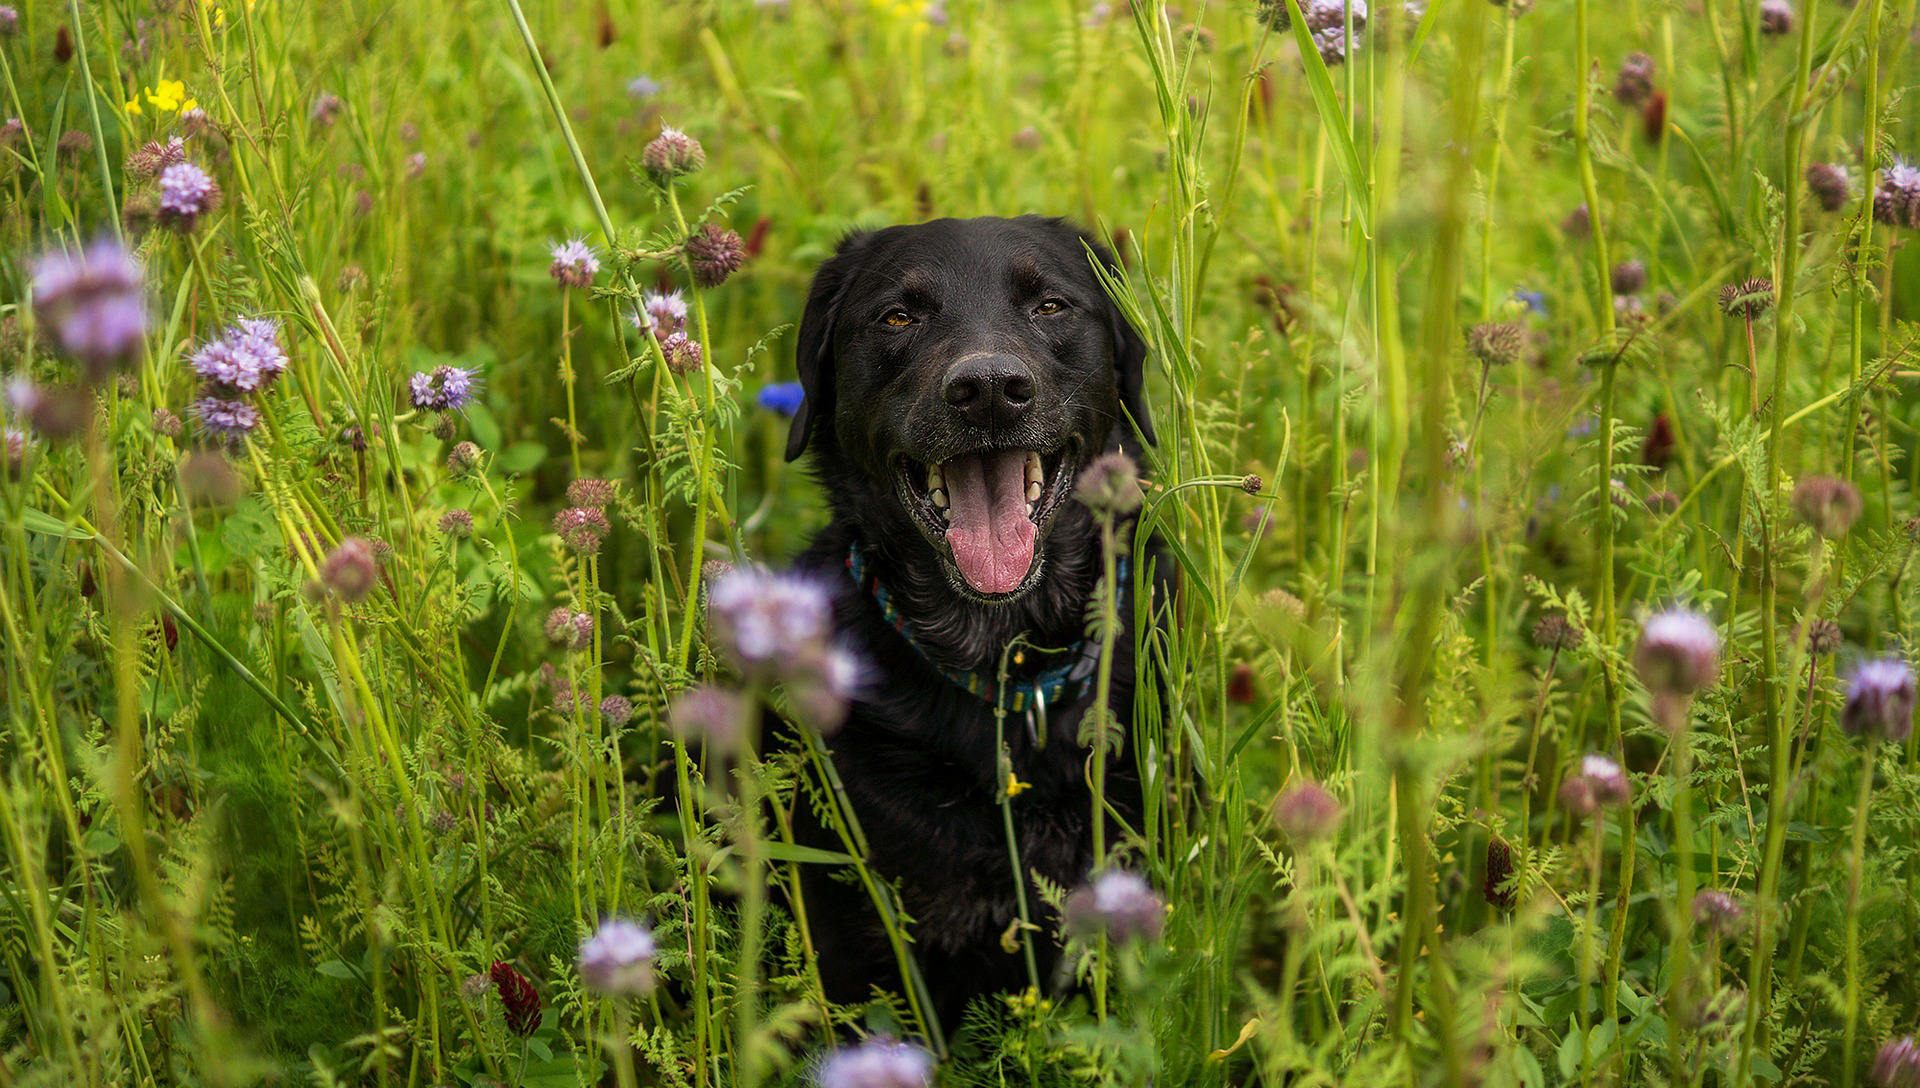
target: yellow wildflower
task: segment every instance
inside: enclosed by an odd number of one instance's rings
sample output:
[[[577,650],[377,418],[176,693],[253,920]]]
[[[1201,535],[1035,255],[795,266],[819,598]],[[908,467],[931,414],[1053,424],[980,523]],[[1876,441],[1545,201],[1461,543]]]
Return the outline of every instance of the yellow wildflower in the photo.
[[[143,110],[140,104],[138,95],[126,101],[125,106],[126,113],[133,116],[143,116]]]
[[[1010,799],[1017,796],[1022,792],[1031,788],[1031,784],[1020,781],[1015,774],[1009,771],[1006,789],[1006,796]]]
[[[145,92],[146,100],[162,112],[176,112],[184,108],[193,108],[195,101],[187,97],[184,85],[181,81],[161,79],[156,85]]]

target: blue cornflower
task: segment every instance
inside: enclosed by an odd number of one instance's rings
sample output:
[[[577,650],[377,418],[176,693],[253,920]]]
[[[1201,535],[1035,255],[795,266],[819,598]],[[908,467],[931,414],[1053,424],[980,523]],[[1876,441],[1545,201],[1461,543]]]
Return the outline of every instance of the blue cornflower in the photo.
[[[804,390],[800,382],[780,382],[769,384],[761,388],[756,395],[756,403],[762,409],[774,412],[786,418],[791,418],[796,415],[804,398]]]
[[[460,411],[475,398],[479,389],[479,382],[474,369],[443,365],[428,373],[416,373],[410,377],[410,392],[412,405],[417,409],[447,412]]]

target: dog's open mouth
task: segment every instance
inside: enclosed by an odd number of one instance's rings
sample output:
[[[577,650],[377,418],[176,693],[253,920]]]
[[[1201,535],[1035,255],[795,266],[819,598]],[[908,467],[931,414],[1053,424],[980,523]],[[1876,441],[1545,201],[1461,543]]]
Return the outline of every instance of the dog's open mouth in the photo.
[[[899,464],[906,505],[916,513],[934,540],[945,544],[959,573],[970,588],[983,596],[1000,596],[1020,590],[1032,570],[1041,529],[1071,488],[1070,447],[1046,453],[1016,448],[972,450],[930,465],[902,457]]]

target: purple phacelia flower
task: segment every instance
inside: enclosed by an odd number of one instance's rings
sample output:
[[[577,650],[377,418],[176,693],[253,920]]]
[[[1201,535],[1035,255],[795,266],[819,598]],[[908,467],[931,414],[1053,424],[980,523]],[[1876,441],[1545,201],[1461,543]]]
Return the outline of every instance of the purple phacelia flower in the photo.
[[[1920,1088],[1920,1045],[1912,1034],[1902,1038],[1888,1041],[1880,1048],[1871,1070],[1871,1078],[1879,1088]]]
[[[582,983],[588,991],[607,996],[639,996],[651,992],[655,984],[653,967],[656,954],[655,938],[646,927],[625,919],[607,918],[592,935],[579,945],[578,967]]]
[[[190,358],[190,364],[198,375],[222,396],[256,392],[265,388],[285,369],[289,360],[279,344],[279,323],[269,319],[244,318],[196,351]]]
[[[1897,159],[1881,173],[1873,201],[1873,216],[1876,221],[1893,226],[1913,226],[1916,208],[1920,208],[1920,169],[1901,159]]]
[[[644,101],[657,95],[663,90],[663,84],[645,75],[640,75],[628,82],[626,90],[629,96],[635,99]]]
[[[611,481],[589,478],[579,478],[569,484],[566,492],[567,500],[570,505],[587,507],[604,508],[612,502],[615,496],[615,487]]]
[[[1761,0],[1759,7],[1760,28],[1763,35],[1780,36],[1789,33],[1794,25],[1795,11],[1789,0]]]
[[[845,722],[850,705],[860,690],[866,673],[864,665],[856,655],[840,646],[828,648],[815,666],[808,666],[803,659],[789,669],[788,695],[798,719],[818,733],[830,735],[838,731]]]
[[[60,351],[81,361],[96,378],[132,352],[145,335],[149,322],[141,264],[115,240],[101,240],[79,254],[51,253],[34,264],[32,294],[35,316]]]
[[[744,673],[763,678],[788,675],[798,663],[818,664],[825,655],[833,614],[827,589],[818,582],[797,576],[744,568],[734,570],[713,584],[708,598],[715,639]]]
[[[358,602],[370,593],[377,581],[377,563],[373,543],[363,537],[351,536],[344,539],[326,558],[320,570],[322,584],[334,594],[349,603]]]
[[[745,244],[739,233],[708,222],[699,228],[683,242],[684,254],[696,284],[703,288],[713,288],[721,285],[742,266],[745,260]]]
[[[1709,889],[1698,892],[1693,903],[1693,916],[1696,924],[1711,936],[1720,937],[1730,936],[1737,931],[1746,912],[1739,902],[1725,892]]]
[[[739,693],[714,685],[704,685],[683,692],[676,696],[669,706],[667,723],[671,731],[684,742],[698,743],[720,751],[732,750],[738,744],[752,708]]]
[[[800,382],[781,382],[767,384],[756,393],[756,405],[762,409],[773,412],[785,418],[791,418],[796,415],[804,399],[804,390]]]
[[[1635,664],[1646,687],[1657,696],[1690,696],[1717,680],[1719,669],[1720,639],[1712,624],[1697,612],[1675,608],[1658,613],[1646,622],[1635,657]]]
[[[1584,755],[1578,768],[1565,779],[1559,794],[1561,805],[1576,815],[1588,817],[1603,808],[1625,805],[1631,798],[1631,789],[1624,771],[1610,758],[1597,754]]]
[[[189,410],[202,434],[230,445],[238,445],[258,427],[260,414],[257,408],[246,401],[226,399],[209,395],[190,404]]]
[[[1141,939],[1152,940],[1160,937],[1165,921],[1165,904],[1143,878],[1125,870],[1111,869],[1097,875],[1070,895],[1064,904],[1063,919],[1069,932],[1082,937],[1105,933],[1115,944]]]
[[[1315,782],[1303,780],[1290,786],[1274,803],[1273,814],[1277,826],[1295,843],[1304,844],[1323,838],[1338,829],[1343,818],[1342,806],[1330,793]]]
[[[596,251],[581,238],[574,238],[551,246],[552,263],[549,270],[552,277],[565,288],[584,289],[590,286],[600,267]]]
[[[457,538],[464,538],[473,534],[474,522],[471,512],[465,509],[454,509],[443,514],[437,523],[440,531],[445,534]]]
[[[602,720],[608,725],[615,728],[623,727],[631,720],[634,708],[631,700],[619,695],[608,695],[602,700],[599,708]]]
[[[592,507],[570,507],[557,512],[552,523],[553,530],[570,549],[582,554],[593,554],[598,551],[605,536],[610,531],[610,525],[605,515],[600,509]]]
[[[649,291],[643,294],[640,306],[630,313],[630,319],[636,328],[662,338],[684,330],[688,315],[688,306],[681,292],[676,290],[668,292]]]
[[[441,364],[430,372],[416,373],[409,379],[410,400],[415,408],[428,411],[455,412],[463,410],[478,393],[480,385],[474,369]]]
[[[344,108],[344,102],[337,96],[328,92],[323,92],[314,98],[309,108],[309,117],[311,122],[318,126],[325,127],[335,122]]]
[[[128,156],[124,167],[128,175],[139,180],[146,180],[156,177],[169,168],[186,162],[186,153],[183,139],[176,136],[163,143],[150,140]]]
[[[917,1047],[883,1038],[875,1038],[859,1046],[838,1051],[823,1063],[818,1074],[819,1088],[932,1088],[934,1063],[931,1055]]]
[[[1865,662],[1853,674],[1840,718],[1842,727],[1848,734],[1856,736],[1874,736],[1893,743],[1904,743],[1911,734],[1916,697],[1915,677],[1910,666],[1903,660],[1888,658]]]
[[[677,374],[691,374],[699,371],[703,365],[703,353],[700,343],[683,332],[674,332],[660,342],[660,349],[669,369]]]
[[[665,185],[674,178],[694,173],[705,165],[705,152],[697,140],[685,133],[669,126],[663,126],[659,134],[645,146],[642,152],[642,165],[656,182]]]
[[[552,611],[545,622],[544,629],[548,641],[555,646],[573,650],[584,650],[592,644],[594,624],[592,616],[584,612],[578,612],[566,607],[559,607]]]
[[[218,184],[201,168],[189,162],[180,162],[166,167],[159,176],[160,199],[158,217],[162,225],[183,232],[191,231],[201,218],[217,206],[221,193]]]

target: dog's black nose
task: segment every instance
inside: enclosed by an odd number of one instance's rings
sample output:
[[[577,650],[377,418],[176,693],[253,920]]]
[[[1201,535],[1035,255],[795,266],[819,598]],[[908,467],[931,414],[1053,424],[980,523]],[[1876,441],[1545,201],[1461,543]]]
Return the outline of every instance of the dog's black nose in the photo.
[[[1018,420],[1027,410],[1033,398],[1034,384],[1031,372],[1023,362],[1012,355],[973,355],[954,365],[948,373],[943,397],[969,424],[984,429],[1008,426]]]

